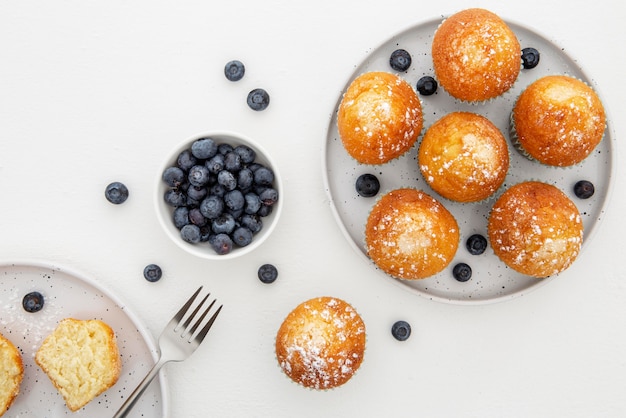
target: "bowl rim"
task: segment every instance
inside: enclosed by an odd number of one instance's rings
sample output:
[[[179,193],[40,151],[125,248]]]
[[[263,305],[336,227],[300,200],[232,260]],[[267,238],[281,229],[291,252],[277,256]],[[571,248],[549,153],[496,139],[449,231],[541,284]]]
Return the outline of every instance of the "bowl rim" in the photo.
[[[159,166],[154,188],[154,202],[156,215],[159,223],[166,234],[176,245],[190,254],[208,260],[228,260],[240,257],[251,252],[260,246],[271,234],[275,228],[281,215],[284,201],[282,179],[277,165],[275,161],[261,144],[249,137],[238,132],[225,130],[213,130],[209,131],[203,131],[187,137],[172,148]],[[217,254],[207,243],[201,244],[193,244],[183,241],[178,234],[178,230],[174,225],[171,219],[172,208],[164,203],[163,196],[168,187],[162,180],[163,171],[168,167],[173,166],[173,162],[182,151],[191,147],[194,140],[211,137],[218,143],[228,143],[236,145],[249,145],[256,153],[256,161],[271,168],[274,174],[274,181],[273,186],[278,192],[279,199],[274,206],[271,214],[263,218],[263,229],[253,236],[253,241],[245,247],[234,246],[230,253],[222,255]]]

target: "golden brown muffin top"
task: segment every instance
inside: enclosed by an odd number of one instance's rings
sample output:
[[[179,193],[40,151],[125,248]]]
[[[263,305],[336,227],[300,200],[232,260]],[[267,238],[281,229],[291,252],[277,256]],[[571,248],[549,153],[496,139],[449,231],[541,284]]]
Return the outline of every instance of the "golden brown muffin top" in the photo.
[[[523,274],[540,278],[556,274],[566,269],[576,258],[582,246],[583,234],[583,224],[577,207],[566,195],[555,186],[535,181],[528,181],[513,186],[503,193],[493,206],[488,223],[488,232],[491,245],[496,255],[511,268]]]
[[[515,34],[501,18],[492,12],[482,9],[474,8],[461,11],[445,19],[435,33],[432,45],[432,54],[435,73],[440,85],[452,96],[465,101],[483,101],[497,97],[511,88],[518,77],[521,67],[521,49]]]
[[[301,304],[288,314],[278,331],[276,339],[276,356],[281,367],[287,376],[297,383],[309,388],[318,389],[331,389],[347,382],[360,366],[363,360],[366,339],[365,326],[360,316],[353,307],[341,299],[326,296],[312,299]]]
[[[368,217],[365,234],[368,255],[383,271],[395,277],[403,279],[422,279],[433,275],[444,269],[452,260],[458,247],[459,237],[458,224],[450,212],[438,201],[424,192],[409,188],[392,191],[384,195],[374,206]]]
[[[513,121],[515,134],[520,145],[531,157],[545,164],[557,166],[569,166],[579,163],[589,155],[602,139],[606,124],[606,118],[603,106],[597,94],[585,83],[573,77],[561,75],[551,75],[542,77],[531,84],[521,93],[513,109]]]
[[[473,202],[485,199],[494,193],[504,181],[509,167],[509,157],[506,139],[495,125],[484,116],[466,112],[453,112],[441,118],[428,128],[420,145],[418,163],[423,176],[432,188],[443,197],[460,202]]]
[[[368,72],[359,76],[351,83],[343,97],[338,110],[337,123],[340,136],[346,151],[358,161],[365,164],[382,164],[400,156],[413,146],[421,131],[423,124],[421,103],[416,93],[408,83],[397,75],[385,72]]]

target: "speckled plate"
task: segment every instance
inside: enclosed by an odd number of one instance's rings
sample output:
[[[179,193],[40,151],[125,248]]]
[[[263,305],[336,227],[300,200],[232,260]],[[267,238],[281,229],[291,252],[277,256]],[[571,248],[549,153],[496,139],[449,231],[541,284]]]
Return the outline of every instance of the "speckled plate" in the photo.
[[[98,418],[108,418],[113,415],[154,364],[156,360],[157,349],[150,334],[133,313],[116,298],[93,281],[70,270],[38,263],[25,262],[13,264],[0,264],[0,332],[17,346],[22,354],[25,372],[19,395],[7,413],[12,417],[57,417],[64,416]],[[72,413],[66,406],[63,399],[47,377],[34,361],[34,355],[45,337],[55,328],[60,320],[67,317],[82,319],[100,319],[110,325],[115,332],[122,360],[122,371],[117,383],[77,412]],[[128,417],[167,417],[167,394],[165,377],[161,375],[148,389],[131,412]],[[32,291],[38,291],[44,295],[44,307],[40,312],[28,313],[22,307],[23,296]]]
[[[323,151],[323,175],[332,210],[340,227],[349,242],[363,259],[371,264],[376,273],[393,281],[411,292],[431,299],[445,302],[474,304],[505,300],[522,295],[552,280],[555,276],[543,279],[536,279],[519,274],[504,265],[489,249],[480,256],[471,256],[465,247],[465,240],[474,233],[487,234],[487,218],[494,199],[478,203],[462,204],[443,199],[429,187],[422,177],[416,162],[419,143],[403,156],[389,163],[377,166],[360,164],[350,157],[343,147],[337,128],[337,110],[341,101],[340,95],[332,114]],[[380,271],[367,257],[364,241],[364,225],[376,198],[362,198],[355,191],[355,180],[363,173],[374,173],[381,182],[381,194],[402,187],[412,187],[423,190],[440,200],[456,218],[460,227],[461,239],[455,259],[444,271],[427,279],[412,281],[395,279]],[[591,241],[591,237],[603,216],[613,177],[613,129],[609,119],[603,141],[583,163],[570,168],[551,168],[530,161],[510,147],[510,169],[503,188],[527,180],[540,180],[557,186],[573,200],[582,214],[585,231],[583,250]],[[441,87],[433,96],[421,96],[425,129],[441,117],[453,111],[469,111],[487,116],[508,138],[509,117],[516,98],[526,86],[539,77],[550,74],[566,74],[583,80],[597,91],[597,87],[576,62],[559,47],[543,36],[518,24],[508,22],[519,39],[522,48],[531,47],[538,49],[541,55],[539,65],[533,69],[523,69],[514,87],[502,96],[487,103],[474,105],[460,102],[451,97]],[[435,76],[430,52],[433,35],[441,20],[437,19],[417,25],[394,36],[370,52],[349,78],[343,92],[353,79],[364,72],[375,71],[395,72],[389,67],[389,56],[397,48],[404,48],[413,56],[412,65],[407,72],[399,74],[413,86],[424,75]],[[587,200],[578,199],[573,192],[573,185],[581,178],[593,182],[596,191],[593,197]],[[463,284],[452,277],[452,267],[459,262],[469,263],[473,270],[472,278]],[[583,252],[576,262],[585,262]]]

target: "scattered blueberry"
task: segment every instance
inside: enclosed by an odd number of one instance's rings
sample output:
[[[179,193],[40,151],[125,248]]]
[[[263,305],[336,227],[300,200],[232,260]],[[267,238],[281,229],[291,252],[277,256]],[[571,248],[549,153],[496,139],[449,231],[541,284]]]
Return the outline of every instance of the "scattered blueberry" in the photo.
[[[466,241],[466,247],[470,254],[474,255],[478,255],[482,254],[486,251],[487,245],[487,239],[483,235],[479,234],[472,234]]]
[[[433,94],[437,91],[438,85],[437,81],[433,77],[429,76],[424,76],[419,79],[416,85],[416,89],[421,95],[428,96]]]
[[[278,270],[274,265],[270,264],[264,264],[258,268],[258,277],[261,282],[268,284],[273,283],[277,279],[278,275]]]
[[[34,291],[27,294],[23,297],[22,303],[23,309],[30,313],[34,313],[39,311],[43,308],[44,304],[44,297],[40,292]]]
[[[121,204],[125,202],[129,196],[129,192],[127,188],[123,183],[119,182],[113,182],[108,185],[105,189],[105,196],[107,200],[111,203],[116,204]]]
[[[406,50],[402,49],[398,49],[393,51],[390,57],[389,64],[394,70],[402,72],[406,71],[410,68],[412,61],[411,55]]]
[[[237,60],[232,60],[226,64],[224,69],[224,73],[226,77],[229,81],[238,81],[242,79],[245,73],[245,67],[243,63]]]
[[[378,178],[372,174],[367,173],[361,175],[357,178],[355,186],[358,194],[364,197],[373,197],[379,192],[380,188],[380,184]]]
[[[392,326],[391,331],[392,336],[399,341],[405,341],[410,337],[411,333],[411,327],[409,323],[402,320],[400,320],[395,322]]]
[[[160,280],[162,276],[162,270],[158,265],[154,264],[150,264],[145,267],[143,271],[143,275],[146,280],[150,282],[156,282]]]
[[[191,154],[198,159],[208,159],[216,155],[217,151],[217,145],[215,141],[211,138],[202,138],[193,142],[191,146]]]
[[[248,106],[252,109],[256,111],[260,111],[265,110],[268,106],[270,102],[270,98],[268,93],[264,89],[258,88],[253,90],[248,94],[247,101]]]
[[[581,199],[587,199],[593,196],[595,192],[595,188],[593,184],[589,181],[585,180],[581,180],[574,184],[574,192],[577,197]]]
[[[453,268],[453,276],[457,281],[462,282],[466,282],[471,278],[472,274],[472,270],[470,266],[468,264],[464,263],[457,263]]]
[[[537,49],[530,47],[522,49],[522,54],[521,56],[524,69],[530,69],[534,68],[538,65],[540,58],[540,54]]]

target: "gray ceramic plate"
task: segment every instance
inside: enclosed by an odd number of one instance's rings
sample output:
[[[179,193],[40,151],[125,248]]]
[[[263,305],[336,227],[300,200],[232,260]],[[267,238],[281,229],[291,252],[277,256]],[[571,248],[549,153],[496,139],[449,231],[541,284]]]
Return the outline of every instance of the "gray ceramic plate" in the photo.
[[[20,393],[7,413],[10,417],[57,417],[64,416],[98,418],[110,418],[155,363],[157,350],[150,334],[134,315],[113,296],[91,280],[67,269],[34,262],[22,262],[14,264],[0,264],[0,332],[21,350],[25,371]],[[34,361],[34,356],[42,341],[57,325],[60,320],[69,317],[80,319],[101,319],[115,331],[122,362],[122,371],[117,383],[77,412],[72,413],[66,406],[63,399],[51,382]],[[162,374],[160,379],[154,381],[128,416],[162,418],[167,417],[167,396],[165,379]],[[39,312],[29,313],[22,308],[22,297],[31,291],[38,291],[44,295],[44,307]]]
[[[453,303],[483,303],[504,300],[522,295],[550,281],[553,277],[540,280],[522,275],[506,267],[489,249],[480,256],[471,256],[465,247],[466,238],[475,233],[486,235],[487,217],[494,200],[470,204],[455,203],[444,199],[430,189],[422,177],[416,162],[418,144],[402,157],[384,165],[374,166],[359,164],[347,154],[338,135],[336,115],[342,97],[339,97],[332,115],[323,152],[323,175],[333,212],[348,241],[365,261],[371,264],[374,273],[391,280],[410,291],[431,299]],[[376,199],[359,197],[355,189],[355,180],[363,173],[374,173],[381,182],[381,193],[402,187],[412,187],[423,190],[437,198],[452,212],[460,226],[461,240],[455,259],[444,271],[427,279],[412,281],[395,279],[380,271],[367,257],[364,242],[364,226],[370,210]],[[590,239],[603,216],[612,181],[613,169],[613,131],[609,120],[603,141],[584,162],[571,168],[551,168],[530,161],[511,148],[510,169],[503,188],[527,180],[540,180],[557,186],[573,200],[582,214],[585,231],[583,249],[590,243]],[[508,22],[523,47],[533,47],[540,51],[541,57],[539,65],[533,69],[523,69],[514,87],[502,96],[487,103],[473,105],[457,101],[440,88],[434,96],[421,96],[425,129],[442,116],[453,111],[469,111],[487,116],[507,137],[510,112],[518,95],[531,82],[542,76],[550,74],[565,74],[579,78],[597,90],[596,86],[575,61],[559,47],[544,37],[522,26]],[[410,28],[388,40],[370,52],[350,77],[344,89],[360,74],[371,71],[393,71],[389,65],[389,56],[395,49],[402,48],[412,53],[413,63],[409,70],[399,74],[414,87],[421,76],[434,74],[430,51],[433,35],[441,20],[433,20]],[[578,199],[573,192],[573,185],[580,179],[590,180],[595,186],[595,195],[587,200]],[[467,282],[457,282],[452,275],[452,267],[459,262],[469,263],[473,270],[472,278]],[[576,262],[585,262],[583,253]]]

